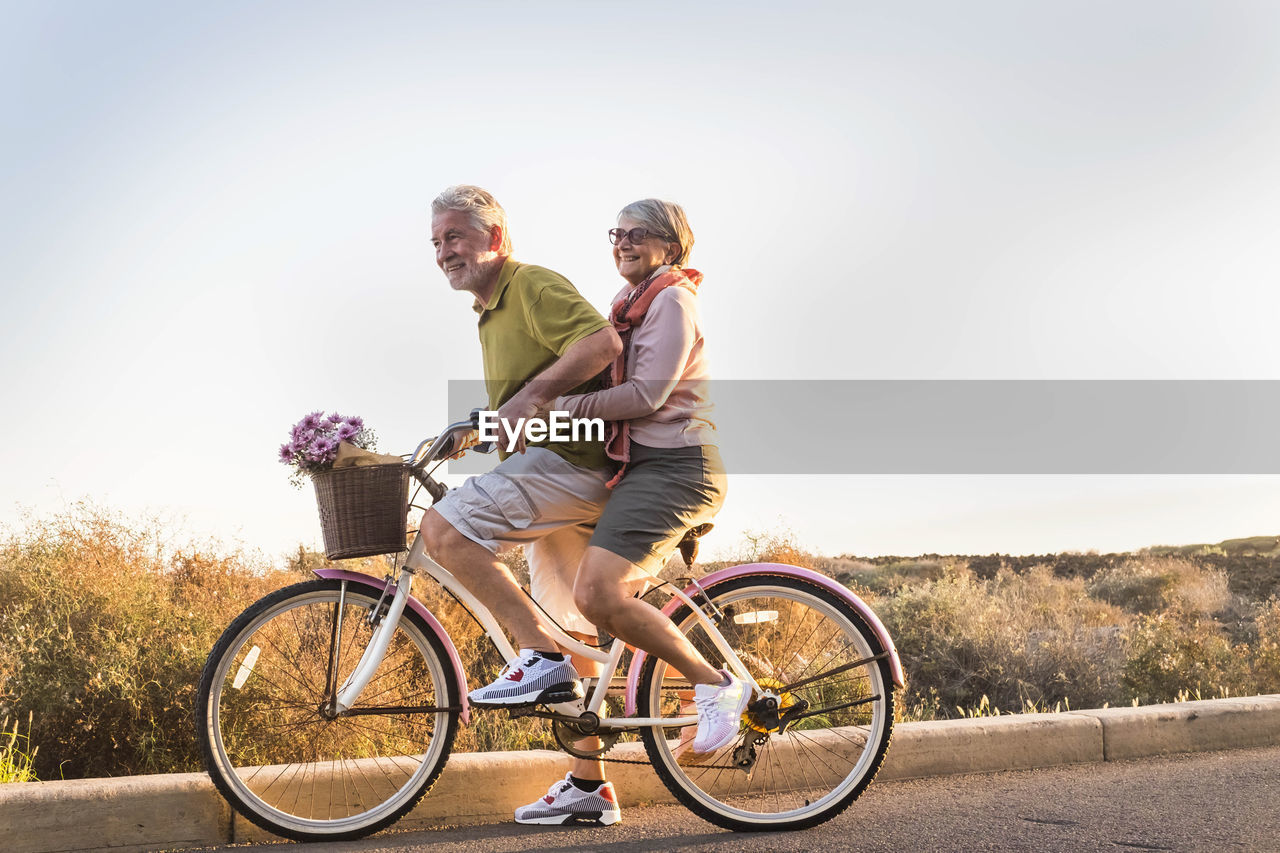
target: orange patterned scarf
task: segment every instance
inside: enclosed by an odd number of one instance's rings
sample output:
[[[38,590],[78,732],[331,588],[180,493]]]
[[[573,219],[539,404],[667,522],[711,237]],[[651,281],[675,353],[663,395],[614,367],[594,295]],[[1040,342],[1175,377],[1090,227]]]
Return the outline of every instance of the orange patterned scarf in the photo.
[[[655,297],[669,286],[683,286],[695,294],[704,277],[698,270],[673,268],[652,276],[618,297],[611,306],[610,321],[622,340],[623,350],[605,375],[605,388],[620,385],[626,380],[626,365],[633,329],[645,315]],[[608,457],[620,463],[619,470],[607,484],[612,490],[621,479],[630,460],[629,424],[625,421],[611,421],[606,424],[605,447]]]

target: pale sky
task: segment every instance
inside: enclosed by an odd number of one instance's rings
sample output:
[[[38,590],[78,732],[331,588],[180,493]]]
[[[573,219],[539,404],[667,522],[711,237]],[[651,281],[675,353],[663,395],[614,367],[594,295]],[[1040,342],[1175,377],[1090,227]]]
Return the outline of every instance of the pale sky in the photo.
[[[1280,240],[1280,7],[1266,2],[646,3],[285,3],[0,3],[0,348],[6,407],[0,426],[0,523],[86,497],[129,514],[158,511],[191,533],[276,554],[320,541],[311,491],[295,491],[274,456],[290,425],[314,408],[364,416],[388,452],[406,452],[445,421],[446,381],[481,376],[474,314],[434,266],[428,239],[430,198],[450,183],[480,183],[508,209],[517,258],[564,272],[599,307],[619,288],[605,235],[623,204],[652,195],[683,203],[698,239],[691,263],[706,275],[700,298],[714,373],[720,378],[1280,379]],[[734,477],[708,553],[732,551],[745,529],[790,528],[802,545],[830,554],[1099,551],[1280,532],[1280,477],[747,477]]]

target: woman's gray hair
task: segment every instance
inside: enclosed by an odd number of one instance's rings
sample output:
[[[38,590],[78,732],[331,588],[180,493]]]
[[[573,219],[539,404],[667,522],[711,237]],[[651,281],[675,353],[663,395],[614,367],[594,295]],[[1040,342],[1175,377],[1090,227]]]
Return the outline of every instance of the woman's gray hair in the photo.
[[[431,206],[434,215],[450,210],[467,212],[474,226],[479,230],[489,233],[492,226],[497,225],[502,228],[502,242],[498,252],[504,255],[510,255],[512,250],[505,211],[491,193],[479,187],[471,185],[455,185],[447,188],[434,199]]]
[[[674,262],[673,266],[683,266],[687,264],[694,244],[694,237],[682,207],[678,204],[657,199],[643,199],[627,205],[618,214],[619,221],[624,216],[635,221],[652,232],[657,232],[680,246],[680,253]]]

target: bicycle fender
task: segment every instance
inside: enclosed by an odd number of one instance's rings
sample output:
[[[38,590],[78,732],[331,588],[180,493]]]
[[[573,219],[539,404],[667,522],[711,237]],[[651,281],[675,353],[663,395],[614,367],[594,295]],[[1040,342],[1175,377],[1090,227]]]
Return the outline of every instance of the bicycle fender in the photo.
[[[463,724],[467,724],[469,720],[468,685],[465,671],[457,651],[451,639],[435,617],[425,607],[420,601],[410,595],[407,604],[428,626],[441,641],[448,655],[459,683],[461,692],[460,699],[462,707],[460,719]],[[343,569],[326,568],[313,570],[314,574],[324,579],[336,579],[375,590],[380,594],[386,587],[386,581],[367,575]]]
[[[717,571],[698,579],[699,584],[710,592],[712,585],[746,575],[758,574],[788,576],[804,580],[834,593],[852,606],[871,629],[884,651],[888,652],[891,677],[894,685],[900,688],[905,686],[905,676],[897,650],[886,628],[870,607],[859,597],[850,590],[827,576],[812,570],[789,565],[772,563],[759,563],[729,567]],[[647,654],[644,650],[636,649],[627,675],[625,712],[629,717],[636,713],[638,683],[639,675]],[[673,597],[661,611],[669,617],[684,603]],[[699,593],[698,586],[691,585],[684,589],[685,594],[695,599]]]

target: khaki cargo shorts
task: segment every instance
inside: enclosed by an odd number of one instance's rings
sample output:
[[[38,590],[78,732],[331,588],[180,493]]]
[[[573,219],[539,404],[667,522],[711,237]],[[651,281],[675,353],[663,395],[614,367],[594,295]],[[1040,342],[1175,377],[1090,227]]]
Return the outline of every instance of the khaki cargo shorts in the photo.
[[[538,447],[510,456],[490,472],[469,478],[460,488],[452,489],[433,508],[461,534],[497,555],[523,544],[531,575],[531,594],[540,607],[564,629],[593,635],[597,629],[574,607],[572,590],[578,567],[610,492],[606,485],[609,472],[574,466],[552,451]]]

